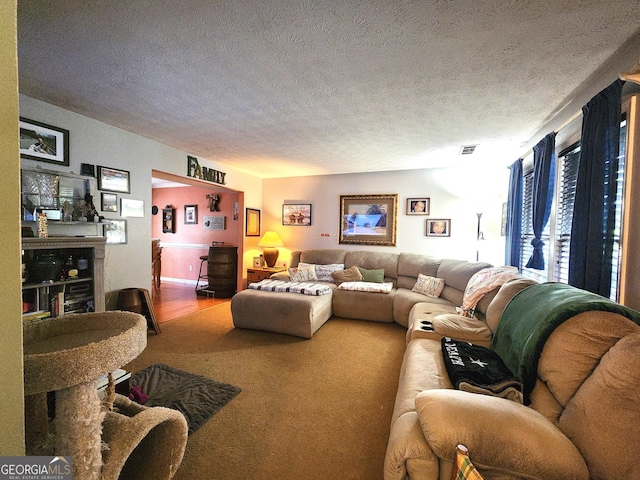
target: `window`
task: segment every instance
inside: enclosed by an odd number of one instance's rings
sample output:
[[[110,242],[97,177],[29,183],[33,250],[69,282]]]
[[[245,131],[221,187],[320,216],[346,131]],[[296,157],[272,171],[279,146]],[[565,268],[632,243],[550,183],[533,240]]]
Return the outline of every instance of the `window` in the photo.
[[[533,247],[530,242],[535,238],[533,228],[533,168],[526,173],[524,174],[523,183],[522,213],[521,242],[521,251],[520,262],[522,274],[539,282],[546,282],[548,277],[546,270],[537,270],[524,267],[533,253]],[[545,264],[546,266],[549,258],[547,253],[549,241],[550,222],[548,222],[540,239],[545,243]]]
[[[570,243],[572,220],[578,170],[580,148],[577,143],[559,153],[557,170],[559,174],[556,203],[556,211],[554,229],[554,257],[553,281],[568,283],[569,247]]]

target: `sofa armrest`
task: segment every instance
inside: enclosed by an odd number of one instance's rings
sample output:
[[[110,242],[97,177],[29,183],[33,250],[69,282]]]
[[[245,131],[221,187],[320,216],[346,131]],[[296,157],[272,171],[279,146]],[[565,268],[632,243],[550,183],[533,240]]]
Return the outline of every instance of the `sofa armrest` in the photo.
[[[589,479],[589,474],[584,460],[575,446],[557,427],[535,410],[505,399],[455,390],[437,389],[421,392],[416,398],[416,407],[422,429],[428,444],[438,457],[448,462],[454,461],[456,445],[463,444],[469,449],[471,460],[481,473],[498,472],[535,478],[574,479]]]

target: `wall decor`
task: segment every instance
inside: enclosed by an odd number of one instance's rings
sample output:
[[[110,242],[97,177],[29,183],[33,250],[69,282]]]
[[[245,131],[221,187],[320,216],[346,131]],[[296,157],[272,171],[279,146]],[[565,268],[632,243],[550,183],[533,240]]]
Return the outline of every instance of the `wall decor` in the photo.
[[[197,205],[184,205],[184,224],[198,224],[198,214]]]
[[[20,129],[20,155],[22,158],[61,165],[69,166],[69,131],[65,129],[60,128],[25,118],[20,117],[19,127]]]
[[[117,212],[117,195],[115,194],[101,192],[101,210],[107,212]]]
[[[407,198],[406,215],[429,215],[430,211],[430,198],[424,197],[419,198]]]
[[[396,240],[397,194],[373,194],[369,195],[340,195],[340,223],[339,244],[355,244],[395,246]]]
[[[130,175],[129,171],[122,170],[103,166],[97,166],[98,180],[98,189],[107,191],[123,193],[130,193]]]
[[[245,236],[260,236],[260,210],[250,208],[246,208],[246,213]]]
[[[125,198],[121,198],[121,216],[126,217],[144,217],[144,202],[141,200],[136,200]]]
[[[293,226],[311,226],[311,204],[283,204],[282,209],[282,225]]]
[[[95,177],[95,165],[91,164],[83,163],[81,163],[81,175]]]
[[[226,226],[226,216],[203,216],[203,228],[206,230],[225,230]]]
[[[200,166],[197,158],[192,156],[187,156],[187,176],[223,185],[225,185],[225,178],[226,174],[227,173],[205,167]]]
[[[443,237],[449,237],[451,228],[451,219],[428,219],[426,227],[426,236]]]
[[[106,221],[104,225],[105,235],[107,244],[127,244],[127,221],[123,219],[111,219]]]

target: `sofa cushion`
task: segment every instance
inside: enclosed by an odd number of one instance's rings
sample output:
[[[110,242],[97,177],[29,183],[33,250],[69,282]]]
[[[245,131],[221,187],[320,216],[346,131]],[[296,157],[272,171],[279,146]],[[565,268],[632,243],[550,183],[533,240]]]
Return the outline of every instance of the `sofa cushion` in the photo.
[[[313,249],[309,250],[292,252],[291,266],[296,266],[300,262],[311,264],[334,264],[345,263],[346,250],[338,249]]]
[[[386,252],[360,251],[349,251],[345,257],[344,263],[347,268],[354,265],[366,269],[383,269],[386,281],[393,281],[395,286],[398,273],[398,258],[399,254]]]
[[[295,282],[318,281],[316,274],[315,269],[311,266],[300,266],[287,269],[291,281]]]
[[[438,298],[440,295],[444,287],[444,280],[442,279],[429,276],[423,274],[419,274],[416,282],[412,289],[412,291],[425,295],[429,297]]]
[[[411,289],[414,285],[419,274],[423,274],[429,276],[436,277],[438,268],[440,264],[441,260],[436,258],[425,255],[410,253],[400,253],[398,259],[398,271],[397,284],[398,288],[404,288]]]
[[[443,336],[474,343],[481,345],[486,345],[490,343],[492,334],[485,322],[472,317],[467,317],[456,314],[439,314],[432,319],[431,322],[435,332]]]
[[[326,264],[315,264],[303,262],[299,262],[298,267],[312,267],[315,271],[316,276],[318,281],[329,282],[333,283],[334,280],[332,274],[334,272],[344,270],[344,263]]]
[[[442,297],[438,298],[425,297],[423,294],[415,292],[406,288],[398,288],[396,291],[393,304],[393,311],[394,321],[405,327],[409,327],[410,326],[409,322],[410,312],[416,304],[426,303],[428,305],[433,305],[435,304],[446,307],[446,312],[455,312],[455,305]],[[444,313],[442,310],[440,313]]]
[[[363,281],[367,282],[376,283],[384,283],[384,276],[385,272],[384,269],[370,269],[372,270],[361,268],[363,267],[358,267],[359,270],[363,278]]]
[[[332,272],[332,276],[335,284],[339,285],[344,282],[362,281],[363,277],[359,270],[355,265],[347,269],[338,271]]]
[[[369,293],[345,290],[336,287],[333,293],[333,314],[338,317],[372,321],[389,322],[393,322],[393,305],[395,289],[394,287],[390,293]]]

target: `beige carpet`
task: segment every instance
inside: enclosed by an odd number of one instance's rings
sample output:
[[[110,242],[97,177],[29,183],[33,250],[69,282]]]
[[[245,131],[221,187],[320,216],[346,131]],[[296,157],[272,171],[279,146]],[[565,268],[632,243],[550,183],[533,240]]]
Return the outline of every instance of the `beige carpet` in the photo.
[[[157,362],[240,387],[242,391],[189,438],[183,462],[174,479],[263,480],[283,479],[310,480],[382,479],[383,464],[400,367],[404,350],[405,329],[397,325],[332,318],[309,340],[266,332],[236,329],[232,325],[229,301],[163,324],[161,335],[150,335],[147,348],[128,368],[135,372]]]

